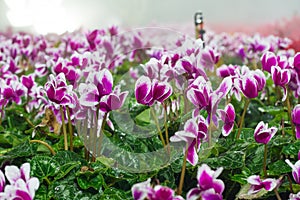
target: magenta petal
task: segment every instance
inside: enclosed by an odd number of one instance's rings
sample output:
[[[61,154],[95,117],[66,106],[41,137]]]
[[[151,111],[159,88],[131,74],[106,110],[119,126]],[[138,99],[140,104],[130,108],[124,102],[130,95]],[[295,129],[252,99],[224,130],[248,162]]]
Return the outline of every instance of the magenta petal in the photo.
[[[12,88],[8,87],[6,88],[4,88],[2,94],[5,99],[9,99],[13,97],[14,97],[14,92]]]
[[[247,78],[242,80],[242,88],[241,88],[244,95],[248,98],[256,98],[258,95],[258,90],[256,82],[256,80],[252,78],[247,77]]]
[[[200,174],[198,179],[198,183],[201,189],[204,190],[210,189],[213,185],[213,179],[212,174],[207,174],[209,173],[205,170],[203,170],[201,174]]]
[[[0,193],[3,192],[5,184],[6,180],[5,182],[5,177],[2,171],[0,169]]]
[[[191,188],[193,189],[189,190],[189,192],[188,192],[186,197],[188,198],[186,199],[198,199],[200,196],[201,191],[202,193],[201,189],[197,188]]]
[[[172,199],[174,195],[174,191],[170,188],[163,186],[158,185],[154,187],[154,196],[153,194],[154,198],[153,199],[161,199],[168,200],[172,200]],[[150,200],[151,198],[152,200],[151,196],[150,195]]]
[[[184,130],[187,132],[193,133],[196,137],[197,136],[198,128],[196,121],[193,119],[190,119],[185,123]]]
[[[300,139],[300,126],[298,125],[295,126],[296,130],[296,139]]]
[[[295,125],[296,126],[300,126],[300,104],[297,104],[294,108],[292,112],[292,120]]]
[[[225,188],[224,182],[223,181],[219,179],[215,179],[213,182],[212,188],[214,188],[214,189],[217,193],[222,194]]]
[[[30,164],[28,163],[24,163],[20,168],[20,174],[21,174],[20,178],[22,178],[25,182],[30,179]]]
[[[16,189],[14,199],[30,200],[34,200],[33,199],[28,192],[18,189]]]
[[[263,179],[262,183],[264,187],[267,191],[272,191],[277,185],[277,181],[274,179],[269,178],[264,180]]]
[[[277,60],[275,54],[272,52],[267,52],[265,53],[264,53],[261,59],[262,66],[263,70],[268,71],[270,74],[271,72],[271,68],[272,66],[276,66],[277,64]]]
[[[230,134],[234,126],[234,123],[232,122],[230,123],[228,123],[224,124],[223,128],[222,129],[222,135],[226,137],[227,136]]]
[[[195,147],[196,145],[196,140],[192,140],[194,141],[188,146],[187,152],[188,150],[187,156],[187,160],[191,165],[195,166],[198,162],[198,155]]]
[[[135,87],[135,96],[137,100],[138,103],[142,103],[143,105],[145,99],[149,94],[151,90],[151,81],[148,77],[144,76],[141,76],[137,81]]]
[[[99,91],[100,96],[106,95],[112,93],[113,79],[112,75],[109,70],[105,69],[99,74],[96,74],[97,80],[99,81],[96,85]]]
[[[222,200],[223,198],[221,194],[216,192],[216,191],[213,190],[215,189],[211,189],[204,191],[201,195],[201,199],[204,200]]]
[[[255,137],[255,141],[259,143],[266,144],[270,141],[271,137],[270,133],[266,131],[258,133]]]
[[[225,108],[225,109],[227,116],[228,120],[231,122],[233,122],[235,119],[235,110],[232,104],[228,104]]]

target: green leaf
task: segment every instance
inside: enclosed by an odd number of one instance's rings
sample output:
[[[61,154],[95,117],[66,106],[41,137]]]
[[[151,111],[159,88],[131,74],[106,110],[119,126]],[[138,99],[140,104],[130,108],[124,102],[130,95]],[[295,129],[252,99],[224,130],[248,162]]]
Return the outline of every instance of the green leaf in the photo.
[[[235,169],[243,167],[245,162],[245,153],[241,151],[229,151],[224,154],[220,156],[206,159],[206,160],[202,161],[207,164],[211,167],[215,168],[219,167],[223,167],[226,169]]]
[[[87,171],[83,173],[81,171],[80,175],[77,178],[77,182],[80,188],[85,190],[91,188],[95,189],[97,191],[105,184],[104,179],[102,175],[102,174],[89,171]]]
[[[300,151],[300,140],[297,140],[297,141],[287,145],[283,147],[282,152],[283,154],[288,155],[292,155],[297,156],[299,151]]]
[[[268,113],[275,116],[276,115],[284,113],[284,111],[283,107],[277,106],[265,106],[263,107],[258,107],[258,110],[263,113]]]
[[[53,159],[54,159],[61,165],[68,164],[66,163],[72,162],[79,161],[83,164],[81,165],[87,165],[87,162],[77,154],[75,152],[67,151],[59,151],[54,155]]]
[[[59,164],[53,157],[43,156],[35,156],[31,161],[30,163],[31,167],[31,175],[42,179],[47,178],[53,176],[55,176],[59,170]]]
[[[285,137],[281,135],[275,135],[274,137],[270,142],[271,145],[277,146],[281,146],[290,144],[292,141],[293,140],[289,137]]]
[[[131,192],[132,191],[128,191],[126,192],[122,190],[119,190],[115,188],[111,187],[112,188],[109,188],[105,190],[103,196],[102,194],[100,200],[112,200],[110,199],[119,200],[132,199]]]
[[[241,132],[240,139],[242,139],[248,142],[250,141],[254,141],[254,129],[252,128],[242,128]],[[237,131],[238,133],[238,130]]]
[[[262,168],[263,163],[264,149],[263,145],[255,144],[253,144],[247,149],[246,154],[247,154],[246,159],[246,167],[254,174],[260,172]]]
[[[64,177],[72,170],[76,168],[78,168],[79,170],[81,163],[79,161],[75,162],[77,161],[73,162],[70,162],[63,165],[59,167],[59,170],[56,176],[55,176],[54,180],[56,180],[60,179]]]
[[[279,160],[273,163],[270,163],[268,166],[269,170],[268,171],[269,175],[274,176],[278,176],[282,174],[288,173],[292,171],[290,166],[282,160]]]
[[[48,190],[46,186],[42,184],[41,184],[35,194],[35,199],[50,199],[46,196],[48,196]]]
[[[247,179],[248,177],[243,174],[233,174],[235,175],[231,176],[230,177],[231,180],[239,183],[243,185],[246,184],[247,184]]]
[[[5,157],[10,159],[23,157],[27,157],[35,155],[37,148],[38,145],[34,144],[30,144],[28,140],[26,140],[22,143],[21,143],[13,148],[13,149],[4,155],[4,159]]]

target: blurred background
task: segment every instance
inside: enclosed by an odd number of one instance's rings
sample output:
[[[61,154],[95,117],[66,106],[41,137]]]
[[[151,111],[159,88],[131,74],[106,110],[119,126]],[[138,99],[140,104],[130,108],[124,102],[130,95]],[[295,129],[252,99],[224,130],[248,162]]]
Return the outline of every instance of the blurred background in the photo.
[[[72,31],[81,28],[91,29],[102,28],[112,25],[119,25],[126,28],[151,26],[154,25],[192,29],[193,27],[193,16],[196,11],[201,10],[204,15],[205,26],[218,31],[229,31],[250,30],[266,24],[278,25],[300,14],[300,0],[193,0],[184,1],[180,0],[113,0],[109,1],[105,0],[0,0],[0,30],[3,31],[10,29],[20,31],[29,31],[42,34],[51,33],[62,33],[66,31]]]

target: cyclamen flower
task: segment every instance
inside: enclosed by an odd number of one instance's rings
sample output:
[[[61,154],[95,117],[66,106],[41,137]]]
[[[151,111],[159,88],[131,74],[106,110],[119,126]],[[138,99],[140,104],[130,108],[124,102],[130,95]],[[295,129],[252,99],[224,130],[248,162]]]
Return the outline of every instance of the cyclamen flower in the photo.
[[[277,60],[276,56],[273,52],[269,52],[269,51],[265,53],[264,53],[262,57],[261,56],[262,69],[269,72],[270,74],[271,72],[271,67],[273,66],[277,66]]]
[[[3,174],[0,170],[0,199],[26,199],[30,200],[34,199],[35,193],[39,186],[39,180],[35,177],[30,177],[30,167],[29,163],[25,163],[19,168],[15,166],[6,166],[5,169],[5,175],[10,184],[5,186],[4,191],[3,190],[3,186],[1,190],[1,179],[4,179]],[[3,185],[3,180],[2,183]]]
[[[222,128],[222,135],[224,136],[228,136],[231,132],[233,128],[234,124],[235,116],[235,110],[232,104],[228,104],[225,108],[224,110],[219,110],[217,111],[220,117],[224,123],[223,127]]]
[[[276,86],[280,86],[284,90],[284,94],[282,100],[282,101],[286,101],[285,100],[287,96],[287,90],[286,86],[289,82],[291,78],[291,74],[289,69],[282,69],[278,66],[272,66],[271,71],[272,79],[274,83]]]
[[[21,77],[21,81],[24,86],[28,89],[28,93],[35,84],[34,80],[34,76],[32,74],[27,76],[23,75]]]
[[[149,178],[147,181],[135,184],[132,188],[132,195],[134,200],[142,200],[146,199],[151,200],[182,200],[184,199],[180,196],[174,196],[174,191],[168,187],[157,185],[153,188],[152,188],[150,183],[151,179]]]
[[[109,70],[105,69],[104,69],[99,72],[96,72],[90,73],[87,79],[87,83],[81,83],[79,86],[80,99],[79,100],[82,105],[87,106],[93,106],[98,104],[103,96],[110,94],[112,91],[113,83],[113,79],[112,75]]]
[[[222,194],[225,188],[224,182],[220,179],[216,179],[221,173],[223,169],[224,168],[219,168],[215,171],[211,170],[211,169],[208,165],[204,164],[202,164],[198,169],[197,177],[198,183],[197,188],[192,188],[187,194],[187,200],[195,200],[199,199],[200,196],[202,200],[203,199],[208,200],[212,199],[221,200],[223,199]]]
[[[252,98],[256,98],[258,96],[258,92],[262,90],[264,88],[266,81],[266,79],[263,73],[259,70],[258,70],[254,72],[251,72],[242,76],[239,83],[240,85],[239,84],[240,89],[244,95],[246,97],[250,99]]]
[[[268,128],[268,124],[265,124],[262,120],[256,127],[254,133],[254,137],[257,143],[267,144],[275,134],[277,132],[277,128],[275,127]]]
[[[185,123],[184,128],[184,129],[185,130],[176,132],[175,135],[170,138],[171,143],[172,142],[178,142],[182,141],[186,142],[186,148],[184,148],[184,152],[188,151],[187,152],[187,160],[191,165],[195,166],[198,162],[198,152],[200,148],[201,142],[202,137],[203,139],[203,133],[207,132],[207,127],[202,131],[201,129],[199,132],[199,128],[195,119],[190,119]]]
[[[292,192],[289,196],[289,200],[300,200],[300,192],[296,193],[298,194],[292,194]]]
[[[214,65],[219,62],[220,54],[216,52],[216,50],[209,47],[205,48],[201,53],[201,57],[200,62],[202,65],[203,66],[211,71],[215,70],[214,69]]]
[[[166,82],[159,82],[158,80],[154,79],[151,81],[149,77],[143,76],[141,76],[137,81],[135,87],[135,96],[137,100],[137,102],[146,105],[151,106],[153,105],[155,101],[159,101],[161,103],[167,99],[172,93],[172,88],[170,84]]]
[[[124,103],[125,100],[128,94],[128,91],[121,92],[119,86],[117,86],[114,91],[110,94],[105,96],[101,99],[101,101],[99,105],[101,111],[102,110],[104,112],[109,112],[113,110],[117,110],[117,109],[121,108]]]
[[[222,66],[218,67],[216,71],[216,75],[222,78],[229,77],[227,76],[232,76],[236,75],[235,69],[236,70],[238,66],[234,65],[225,65],[223,64]]]
[[[300,184],[300,160],[299,160],[294,164],[292,164],[287,158],[285,161],[292,169],[292,174],[294,179],[297,184]]]
[[[213,121],[216,126],[218,125],[218,120],[216,115],[217,109],[218,106],[222,98],[227,95],[232,86],[232,80],[228,77],[223,79],[218,88],[214,91],[212,89],[210,83],[206,81],[203,77],[200,76],[195,80],[193,82],[190,86],[187,92],[187,97],[196,107],[196,108],[193,113],[193,116],[196,117],[198,116],[200,110],[204,109],[207,111],[208,115],[207,121],[210,123],[210,119],[211,117]]]
[[[0,79],[0,88],[1,88],[0,92],[1,92],[4,103],[5,104],[9,102],[7,101],[13,101],[18,104],[21,104],[21,97],[27,93],[27,88],[17,80],[14,80],[14,76],[12,79],[6,79],[6,81],[5,81],[2,79]]]
[[[67,85],[65,77],[66,76],[62,73],[61,73],[57,75],[59,76],[53,77],[55,76],[51,74],[49,78],[50,80],[46,83],[44,88],[46,92],[48,99],[56,105],[60,105],[74,107],[75,105],[75,100],[74,96],[75,94],[72,90],[73,87],[71,85]]]
[[[259,192],[263,188],[268,191],[272,191],[278,185],[278,181],[276,179],[268,178],[264,180],[261,180],[259,175],[253,175],[247,178],[247,182],[251,185],[249,190],[248,193],[249,194],[254,194]]]
[[[298,52],[294,57],[293,61],[293,65],[298,74],[300,74],[300,52]]]
[[[299,139],[300,139],[300,104],[297,104],[294,108],[292,112],[292,123],[294,123],[296,130],[296,138]]]

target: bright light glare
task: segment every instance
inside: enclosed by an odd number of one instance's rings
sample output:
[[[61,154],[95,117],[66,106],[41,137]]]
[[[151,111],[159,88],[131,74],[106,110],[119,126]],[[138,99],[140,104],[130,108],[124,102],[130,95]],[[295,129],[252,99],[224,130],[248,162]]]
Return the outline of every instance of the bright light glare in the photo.
[[[60,34],[66,31],[72,31],[79,27],[80,23],[77,19],[72,16],[68,15],[62,5],[62,0],[5,0],[6,3],[9,9],[7,13],[7,17],[13,27],[22,27],[31,26],[39,33],[43,34],[52,33],[56,33]]]

